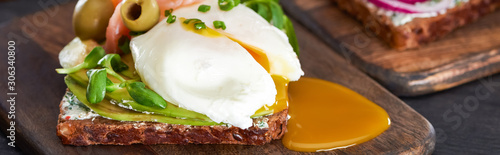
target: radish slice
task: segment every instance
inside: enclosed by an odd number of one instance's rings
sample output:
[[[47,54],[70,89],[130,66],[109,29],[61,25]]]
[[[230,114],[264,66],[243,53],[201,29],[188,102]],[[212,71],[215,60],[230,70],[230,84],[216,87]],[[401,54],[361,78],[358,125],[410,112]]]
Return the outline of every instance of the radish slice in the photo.
[[[389,10],[397,12],[408,13],[421,13],[436,12],[447,9],[453,1],[454,0],[442,0],[439,2],[431,6],[418,6],[416,5],[410,4],[396,0],[367,0],[370,2],[378,6],[379,7]],[[412,1],[410,0],[404,0],[407,1]]]
[[[400,0],[398,1],[410,4],[414,4],[418,2],[424,2],[428,0]]]

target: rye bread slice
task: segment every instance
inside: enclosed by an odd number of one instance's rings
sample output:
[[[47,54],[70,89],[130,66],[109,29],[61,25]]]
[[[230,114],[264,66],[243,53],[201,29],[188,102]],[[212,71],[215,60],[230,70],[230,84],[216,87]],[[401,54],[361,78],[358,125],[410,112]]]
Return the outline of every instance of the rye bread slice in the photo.
[[[275,114],[254,119],[254,125],[246,129],[242,129],[237,127],[224,125],[206,126],[199,126],[181,125],[151,122],[141,122],[119,121],[104,118],[100,116],[82,120],[68,120],[62,118],[65,111],[62,107],[64,98],[60,105],[60,111],[57,128],[57,134],[60,138],[63,144],[79,146],[94,145],[102,144],[107,145],[118,145],[145,144],[149,145],[154,144],[226,144],[261,145],[268,143],[273,140],[279,139],[284,135],[286,128],[288,109],[284,110]],[[259,123],[267,123],[267,127],[258,126]]]
[[[456,7],[447,10],[446,13],[438,15],[434,17],[424,18],[416,18],[409,22],[403,25],[395,26],[390,17],[378,13],[380,9],[374,5],[370,6],[367,5],[367,0],[334,0],[337,4],[339,8],[345,11],[355,17],[380,38],[389,44],[393,48],[400,50],[415,48],[435,40],[444,36],[454,30],[460,27],[473,22],[477,20],[481,17],[494,11],[500,7],[500,0],[470,0]]]

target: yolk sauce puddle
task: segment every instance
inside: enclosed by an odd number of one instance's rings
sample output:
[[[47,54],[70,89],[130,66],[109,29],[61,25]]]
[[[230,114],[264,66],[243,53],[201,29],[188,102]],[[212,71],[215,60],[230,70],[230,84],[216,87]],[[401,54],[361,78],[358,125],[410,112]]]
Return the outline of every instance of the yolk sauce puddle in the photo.
[[[299,81],[289,83],[289,113],[290,119],[288,120],[287,131],[282,141],[285,147],[295,151],[310,152],[323,151],[346,147],[362,143],[374,138],[390,127],[390,120],[388,115],[384,109],[357,93],[347,88],[335,83],[313,78],[302,77]]]

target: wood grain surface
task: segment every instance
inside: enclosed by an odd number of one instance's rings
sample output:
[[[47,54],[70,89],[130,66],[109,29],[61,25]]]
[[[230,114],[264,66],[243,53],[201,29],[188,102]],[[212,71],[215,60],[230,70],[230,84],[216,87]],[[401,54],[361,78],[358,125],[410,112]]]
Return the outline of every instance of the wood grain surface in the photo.
[[[51,17],[45,25],[39,25],[32,30],[31,37],[23,35],[26,24],[25,19],[32,19],[37,13],[13,21],[0,30],[0,34],[4,36],[19,36],[16,38],[0,37],[0,49],[6,49],[7,43],[11,39],[16,41],[16,92],[17,92],[15,109],[16,115],[16,145],[24,152],[28,154],[201,154],[274,154],[278,153],[285,154],[302,154],[298,152],[294,152],[284,148],[279,139],[269,144],[258,146],[226,145],[153,145],[109,146],[98,145],[96,146],[78,147],[63,145],[56,134],[57,119],[59,112],[58,106],[66,88],[63,79],[64,75],[57,75],[54,69],[60,67],[57,59],[58,51],[74,37],[71,27],[71,15],[75,2],[56,7],[59,12]],[[379,136],[372,140],[352,147],[321,153],[334,154],[394,154],[398,153],[411,154],[429,154],[433,151],[435,143],[435,134],[432,125],[424,118],[369,77],[354,67],[345,59],[300,25],[296,23],[296,29],[302,52],[300,59],[307,77],[316,77],[341,84],[359,93],[380,106],[386,110],[390,116],[392,124],[390,128]],[[6,129],[10,120],[7,116],[10,106],[7,102],[6,89],[0,89],[1,114],[0,124],[2,129]],[[1,63],[0,72],[6,73],[6,63]],[[6,79],[0,83],[0,88],[6,88]],[[1,54],[0,59],[7,60],[6,54]]]
[[[390,48],[386,43],[379,39],[366,27],[362,25],[351,16],[337,8],[332,0],[292,0],[292,3],[283,3],[285,10],[293,17],[317,35],[351,63],[374,78],[396,95],[403,96],[415,96],[434,92],[446,89],[483,77],[500,72],[500,26],[500,10],[482,18],[478,21],[461,28],[434,42],[417,49],[398,51]]]

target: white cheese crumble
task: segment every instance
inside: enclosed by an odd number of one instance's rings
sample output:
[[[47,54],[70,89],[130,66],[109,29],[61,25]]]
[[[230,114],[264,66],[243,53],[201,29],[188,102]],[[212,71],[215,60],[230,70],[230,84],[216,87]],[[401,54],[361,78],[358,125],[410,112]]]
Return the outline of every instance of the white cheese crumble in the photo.
[[[263,118],[258,120],[258,121],[253,123],[253,126],[260,128],[269,128],[269,126],[267,122],[268,122],[268,118],[264,118],[266,117]]]
[[[97,117],[99,115],[87,107],[76,98],[71,92],[67,92],[64,97],[62,103],[61,107],[63,111],[62,119],[69,120],[83,120]]]

